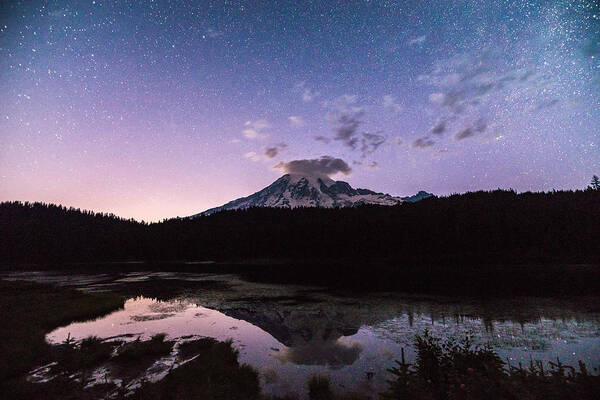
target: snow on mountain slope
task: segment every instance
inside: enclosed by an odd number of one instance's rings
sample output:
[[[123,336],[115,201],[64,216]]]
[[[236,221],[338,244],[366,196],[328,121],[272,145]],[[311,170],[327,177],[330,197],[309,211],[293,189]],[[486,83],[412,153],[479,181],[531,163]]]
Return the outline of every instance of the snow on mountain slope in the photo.
[[[393,205],[406,201],[417,201],[432,195],[421,191],[417,195],[405,198],[395,197],[388,194],[379,193],[366,189],[354,189],[348,183],[341,181],[335,181],[325,175],[321,176],[286,174],[265,188],[249,196],[234,200],[222,206],[210,209],[192,216],[208,215],[222,210],[241,209],[253,207],[282,207],[286,208],[307,207],[342,207],[355,206],[363,204]]]

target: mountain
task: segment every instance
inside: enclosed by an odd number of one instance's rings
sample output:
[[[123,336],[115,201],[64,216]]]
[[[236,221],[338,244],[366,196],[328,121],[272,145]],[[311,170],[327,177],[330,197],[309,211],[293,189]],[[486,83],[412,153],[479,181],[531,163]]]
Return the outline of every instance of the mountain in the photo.
[[[286,174],[265,188],[249,196],[237,199],[227,203],[225,205],[207,210],[192,217],[211,214],[222,210],[243,209],[253,207],[281,207],[285,208],[308,207],[351,207],[365,204],[388,205],[395,205],[404,201],[413,202],[432,196],[428,192],[421,191],[412,197],[395,197],[388,194],[379,193],[366,189],[354,189],[348,183],[341,181],[335,181],[326,176],[317,176]]]
[[[419,191],[418,193],[412,196],[404,197],[401,199],[405,202],[416,202],[432,196],[433,195],[429,193],[424,191]]]

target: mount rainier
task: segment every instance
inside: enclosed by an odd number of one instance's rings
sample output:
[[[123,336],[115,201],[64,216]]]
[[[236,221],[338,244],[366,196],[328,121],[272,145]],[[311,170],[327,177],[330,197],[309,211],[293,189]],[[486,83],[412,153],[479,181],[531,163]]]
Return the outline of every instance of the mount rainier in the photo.
[[[404,202],[415,202],[431,196],[428,192],[421,191],[411,197],[395,197],[388,194],[379,193],[366,189],[354,189],[346,182],[334,180],[325,175],[317,176],[293,174],[285,174],[267,187],[249,196],[240,198],[227,203],[222,206],[210,209],[190,217],[212,214],[223,210],[244,209],[252,207],[281,207],[285,208],[308,207],[323,207],[327,208],[338,207],[348,207],[366,204],[383,205],[394,205]]]

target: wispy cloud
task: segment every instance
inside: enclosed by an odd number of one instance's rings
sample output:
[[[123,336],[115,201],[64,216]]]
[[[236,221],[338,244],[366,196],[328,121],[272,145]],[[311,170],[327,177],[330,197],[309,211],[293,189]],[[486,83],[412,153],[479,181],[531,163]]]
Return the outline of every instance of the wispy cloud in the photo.
[[[54,10],[47,13],[49,17],[57,18],[64,17],[70,17],[77,14],[75,13],[77,12],[72,11],[67,8],[63,8],[63,9]]]
[[[455,139],[458,140],[462,140],[466,138],[468,138],[474,135],[475,133],[474,129],[472,127],[468,127],[468,128],[462,130],[455,134]]]
[[[303,81],[295,85],[294,90],[295,91],[299,93],[303,102],[307,103],[311,102],[320,96],[320,92],[315,90],[313,90],[309,87],[307,86],[306,82]]]
[[[412,46],[421,45],[425,43],[427,37],[426,35],[422,35],[411,39],[407,42],[409,46]]]
[[[316,136],[314,137],[315,141],[319,141],[325,143],[325,144],[329,144],[331,141],[331,139],[324,136]]]
[[[271,126],[268,121],[264,119],[260,119],[255,121],[248,121],[244,124],[245,128],[242,132],[244,136],[248,139],[263,139],[269,136],[263,132]]]
[[[331,101],[324,101],[323,105],[330,108],[332,112],[343,113],[354,113],[358,112],[363,111],[363,107],[358,104],[358,96],[355,94],[344,94]]]
[[[353,161],[353,165],[357,165],[362,167],[365,169],[369,169],[374,170],[379,169],[379,163],[375,161],[368,162],[357,161]]]
[[[395,97],[390,94],[388,94],[383,96],[383,104],[384,108],[389,109],[396,113],[400,112],[402,110],[402,106],[398,103],[397,103]]]
[[[248,152],[244,154],[244,157],[253,161],[253,162],[257,162],[261,160],[261,157],[255,152]]]
[[[323,105],[330,108],[327,117],[333,125],[334,134],[332,138],[333,141],[339,142],[344,146],[351,150],[360,152],[362,158],[364,158],[378,149],[387,140],[386,136],[382,132],[372,133],[362,131],[361,128],[365,114],[364,108],[358,104],[358,96],[351,94],[345,94],[332,101],[323,102]],[[325,143],[329,143],[332,139],[322,136],[316,136],[315,140]],[[394,104],[393,98],[389,99]]]
[[[431,133],[438,135],[440,135],[444,133],[447,129],[447,125],[449,120],[447,117],[442,117],[438,118],[435,124],[431,129]]]
[[[422,138],[420,138],[414,141],[411,145],[413,148],[417,148],[422,149],[430,147],[434,145],[435,143],[434,141],[426,137]]]
[[[502,122],[511,124],[507,113],[497,113],[499,109],[511,109],[512,113],[539,112],[555,106],[559,103],[553,90],[548,85],[548,79],[540,72],[536,72],[530,67],[515,68],[510,66],[498,67],[497,57],[494,49],[487,49],[477,54],[467,53],[436,61],[429,73],[419,76],[416,80],[431,87],[433,91],[429,94],[430,112],[437,118],[429,132],[438,136],[452,129],[454,133],[453,138],[458,141],[485,133],[488,125],[500,126]],[[547,92],[554,95],[548,97]]]
[[[335,133],[334,140],[343,142],[342,143],[353,150],[356,149],[359,139],[357,136],[359,127],[360,127],[364,113],[362,110],[354,113],[342,113],[337,119],[337,126],[335,129]]]
[[[549,100],[543,101],[536,106],[535,109],[536,110],[538,111],[554,107],[555,106],[561,102],[559,100],[554,98]]]
[[[482,119],[478,119],[476,122],[455,134],[455,140],[462,140],[473,136],[479,133],[483,133],[487,129],[487,125],[486,121]]]
[[[302,97],[303,102],[310,102],[320,95],[320,93],[316,91],[311,91],[311,90],[307,88],[303,90]]]
[[[265,150],[264,155],[267,159],[271,159],[275,157],[279,154],[282,153],[280,152],[286,148],[287,148],[287,144],[283,143],[280,143],[273,146],[267,147]]]
[[[224,31],[220,31],[210,28],[209,27],[203,35],[203,38],[216,38],[220,37],[224,35]]]
[[[364,112],[363,108],[357,104],[358,96],[351,94],[345,94],[330,102],[324,102],[325,106],[330,107],[331,110],[328,114],[328,119],[334,123],[334,135],[333,140],[341,142],[345,146],[353,150],[357,148],[359,141],[358,132],[359,134],[359,128],[363,121]]]
[[[385,143],[386,137],[380,133],[374,133],[374,134],[366,132],[362,134],[361,143],[361,155],[363,158],[371,154],[377,150],[381,145]]]
[[[305,123],[302,117],[298,116],[292,116],[288,117],[289,122],[292,127],[297,128],[303,127],[305,124]]]

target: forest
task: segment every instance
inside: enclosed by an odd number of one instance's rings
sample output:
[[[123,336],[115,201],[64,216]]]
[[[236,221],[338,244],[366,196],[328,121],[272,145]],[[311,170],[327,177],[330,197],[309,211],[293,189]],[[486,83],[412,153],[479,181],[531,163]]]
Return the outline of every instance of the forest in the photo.
[[[415,203],[406,203],[395,206],[366,206],[339,209],[307,208],[288,209],[258,208],[221,212],[208,216],[170,219],[157,223],[136,222],[111,215],[40,203],[5,202],[0,204],[0,261],[6,263],[90,262],[140,260],[166,261],[179,260],[208,260],[231,261],[253,259],[375,259],[434,264],[461,263],[553,262],[594,263],[600,261],[600,191],[595,190],[530,193],[498,190],[489,192],[477,192],[428,199]]]
[[[223,212],[195,218],[177,218],[155,223],[147,223],[50,204],[11,202],[0,203],[0,261],[5,268],[22,268],[26,264],[51,268],[72,268],[74,263],[89,263],[143,261],[164,270],[165,263],[212,260],[219,263],[214,265],[191,264],[188,268],[210,272],[233,272],[264,281],[335,285],[403,288],[418,291],[497,291],[500,285],[505,293],[535,292],[538,286],[546,295],[569,291],[592,291],[600,287],[600,273],[592,266],[600,264],[600,191],[588,189],[583,191],[559,191],[544,193],[523,193],[501,190],[429,198],[416,203],[406,203],[395,206],[366,206],[334,209],[316,208],[257,208]]]

